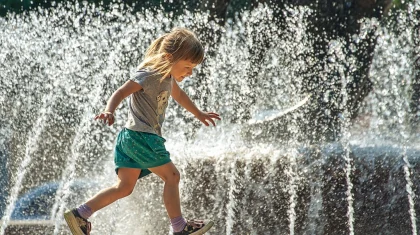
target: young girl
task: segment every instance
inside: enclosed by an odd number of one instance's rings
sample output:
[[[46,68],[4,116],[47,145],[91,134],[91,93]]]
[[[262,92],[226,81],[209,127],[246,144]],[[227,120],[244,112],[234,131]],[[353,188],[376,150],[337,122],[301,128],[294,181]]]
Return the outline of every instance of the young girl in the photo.
[[[128,121],[118,136],[115,149],[115,167],[118,178],[118,182],[113,186],[101,191],[82,205],[64,213],[64,217],[73,235],[90,234],[91,226],[87,219],[95,212],[119,199],[130,195],[138,179],[154,172],[165,182],[163,193],[164,204],[171,222],[174,235],[195,234],[203,234],[213,226],[213,221],[194,220],[186,221],[181,213],[179,190],[180,173],[171,161],[169,152],[165,148],[165,139],[161,137],[161,129],[165,116],[165,111],[168,105],[169,96],[173,97],[178,103],[190,112],[206,126],[215,125],[214,119],[220,120],[219,114],[200,111],[178,85],[184,78],[191,75],[194,67],[202,62],[204,57],[204,49],[194,33],[186,29],[180,28],[175,28],[171,32],[160,37],[154,41],[148,49],[144,59],[135,75],[112,94],[104,111],[94,118],[102,120],[110,126],[114,123],[114,111],[123,99],[130,95]]]

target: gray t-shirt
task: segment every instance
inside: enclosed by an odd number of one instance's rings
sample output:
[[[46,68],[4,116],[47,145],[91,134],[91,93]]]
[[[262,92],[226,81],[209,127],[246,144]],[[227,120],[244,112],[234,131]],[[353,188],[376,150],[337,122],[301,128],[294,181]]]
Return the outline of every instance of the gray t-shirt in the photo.
[[[135,73],[131,80],[141,85],[143,89],[130,95],[129,102],[129,108],[128,119],[125,128],[135,131],[153,133],[162,136],[161,128],[165,118],[165,112],[168,105],[168,101],[171,94],[172,82],[172,76],[160,81],[162,77],[147,69],[141,69]]]

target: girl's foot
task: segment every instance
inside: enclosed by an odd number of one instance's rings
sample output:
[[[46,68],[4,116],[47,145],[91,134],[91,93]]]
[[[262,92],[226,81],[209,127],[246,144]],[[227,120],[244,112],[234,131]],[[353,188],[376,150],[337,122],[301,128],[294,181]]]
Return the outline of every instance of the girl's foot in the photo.
[[[87,220],[80,216],[76,209],[71,209],[73,210],[67,211],[64,213],[64,217],[73,235],[89,235],[91,230],[91,223]]]
[[[201,235],[208,231],[214,224],[214,222],[209,220],[189,220],[191,221],[187,221],[187,223],[183,230],[179,232],[174,232],[173,235]]]

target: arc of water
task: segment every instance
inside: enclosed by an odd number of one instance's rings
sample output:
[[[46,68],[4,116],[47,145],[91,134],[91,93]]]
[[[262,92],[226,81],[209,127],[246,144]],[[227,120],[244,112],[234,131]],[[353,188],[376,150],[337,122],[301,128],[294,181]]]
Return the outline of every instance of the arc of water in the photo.
[[[414,78],[415,74],[413,70],[413,66],[410,66],[410,48],[414,48],[417,46],[413,44],[413,34],[407,30],[400,35],[399,34],[397,39],[404,38],[404,44],[400,41],[392,42],[400,47],[390,47],[394,50],[405,51],[398,60],[398,63],[394,64],[389,70],[393,88],[391,92],[396,97],[395,102],[396,111],[398,119],[399,133],[400,134],[399,139],[402,141],[403,149],[401,157],[404,163],[403,168],[406,184],[406,189],[409,208],[409,213],[412,231],[412,235],[417,235],[416,213],[414,200],[416,196],[413,187],[413,183],[410,170],[411,166],[407,154],[407,143],[409,142],[408,125],[409,101],[404,97],[411,97],[412,89],[411,91],[412,79]],[[420,1],[416,1],[409,4],[408,11],[410,12],[405,20],[411,26],[413,31],[418,21],[416,15],[416,11],[420,11]]]
[[[266,178],[268,178],[268,187],[271,188],[277,187],[278,186],[274,184],[273,179],[275,178],[278,171],[278,168],[276,164],[277,162],[280,158],[280,153],[279,151],[275,151],[270,159],[270,163],[267,174],[266,173]],[[276,216],[275,212],[274,207],[273,197],[268,197],[268,204],[270,207],[270,218],[275,219],[276,219]],[[277,228],[276,227],[276,231],[272,231],[276,234],[280,234],[280,230]]]
[[[51,112],[51,107],[50,102],[52,99],[53,93],[52,91],[47,95],[43,96],[41,109],[39,109],[38,118],[32,128],[28,137],[26,144],[25,155],[18,169],[18,175],[14,185],[13,186],[10,193],[7,206],[3,218],[3,222],[0,231],[0,235],[4,234],[10,220],[10,218],[15,208],[15,204],[22,185],[23,180],[27,172],[31,168],[32,155],[36,152],[38,148],[37,144],[40,136],[44,129],[47,117]]]
[[[245,159],[245,165],[244,182],[252,182],[251,173],[252,168],[251,166],[252,160]],[[245,190],[244,195],[242,199],[242,205],[247,205],[249,202],[249,196],[253,188],[251,185],[248,185]],[[245,213],[241,214],[241,221],[248,221],[248,223],[252,229],[253,223],[253,216],[250,216],[248,212],[248,210],[244,210],[244,212]],[[253,232],[252,230],[251,228],[251,232]]]
[[[2,194],[0,197],[0,210],[3,211],[5,206],[6,201],[5,200],[8,196],[8,189],[7,189],[9,182],[8,183],[9,177],[9,173],[7,169],[7,162],[8,164],[7,158],[6,160],[8,153],[5,151],[8,151],[7,144],[8,140],[9,142],[9,137],[12,136],[11,131],[11,124],[9,121],[4,127],[0,127],[0,152],[1,156],[0,157],[2,161],[0,164],[0,170],[2,173],[2,179],[0,179],[0,186],[3,190]]]
[[[76,166],[76,162],[80,156],[79,147],[83,144],[80,141],[85,133],[89,126],[88,119],[90,115],[86,114],[90,112],[85,112],[84,116],[80,124],[77,129],[77,133],[73,140],[71,147],[71,158],[67,161],[65,170],[63,172],[62,176],[62,180],[60,183],[59,189],[57,191],[55,203],[52,210],[51,218],[56,221],[55,228],[58,228],[58,224],[57,214],[61,214],[64,210],[64,203],[68,197],[70,189],[70,187],[74,180]],[[54,229],[54,235],[56,232]]]
[[[225,168],[227,168],[226,164],[222,164],[222,161],[226,161],[226,159],[219,158],[218,162],[215,165],[215,172],[217,176],[216,180],[217,182],[217,187],[215,195],[216,195],[216,200],[214,204],[214,208],[213,210],[217,212],[217,218],[223,218],[223,214],[224,210],[223,201],[225,189],[225,188],[221,186],[225,184],[223,172],[226,172]]]
[[[311,196],[308,211],[309,222],[308,223],[308,228],[305,234],[315,234],[323,232],[323,223],[320,224],[322,214],[321,213],[323,208],[322,201],[323,201],[322,190],[324,183],[322,180],[322,169],[320,161],[321,156],[318,152],[316,158],[313,165],[309,166],[314,170],[309,171],[311,175],[309,176],[313,176],[313,180],[310,181],[310,186]]]
[[[60,224],[62,223],[62,219],[58,219],[64,212],[66,205],[65,203],[68,198],[70,194],[70,187],[74,181],[74,177],[76,173],[76,165],[77,161],[80,157],[80,147],[86,143],[80,141],[83,137],[89,130],[93,116],[93,112],[91,111],[91,107],[99,103],[101,97],[100,94],[102,91],[103,84],[106,82],[106,79],[98,79],[99,83],[94,86],[95,87],[92,93],[93,100],[85,108],[83,112],[81,121],[76,130],[76,134],[73,140],[71,147],[71,156],[67,160],[65,168],[63,171],[62,176],[56,195],[55,202],[51,210],[51,217],[55,222],[54,235],[59,233]],[[107,69],[102,71],[105,74],[112,74],[112,72]],[[115,53],[111,53],[110,57],[115,56]],[[108,65],[107,68],[112,68],[112,65]],[[109,62],[110,63],[114,60],[110,59]],[[92,79],[93,82],[97,79]]]
[[[403,157],[404,165],[404,170],[405,178],[407,183],[406,188],[409,205],[410,218],[412,227],[412,234],[417,235],[417,223],[415,205],[414,198],[416,198],[415,192],[413,190],[413,183],[410,177],[411,176],[410,169],[410,165],[407,154],[407,145],[404,145]],[[420,0],[416,0],[410,4],[409,9],[411,21],[413,28],[413,32],[417,26],[418,27],[420,21],[417,16],[417,12],[420,12]],[[408,140],[408,136],[404,136],[405,142],[409,141]],[[411,40],[414,42],[414,47],[416,49],[415,40]],[[416,37],[415,33],[412,33],[411,36]],[[405,126],[403,126],[403,131],[405,131]],[[410,83],[411,85],[411,80]]]
[[[354,234],[354,208],[353,204],[354,200],[352,191],[353,189],[353,184],[351,180],[352,170],[352,161],[350,155],[350,151],[351,151],[349,142],[350,140],[350,133],[348,129],[350,123],[348,119],[348,112],[345,108],[342,115],[343,127],[343,136],[341,140],[343,147],[344,152],[345,168],[346,181],[347,187],[346,194],[346,198],[348,205],[347,214],[348,218],[349,234],[352,235]],[[347,103],[347,93],[344,91],[347,85],[347,80],[345,76],[343,76],[342,91],[344,107]]]
[[[348,205],[348,209],[347,214],[348,218],[349,234],[352,235],[354,234],[354,209],[353,202],[354,200],[352,191],[353,189],[353,183],[351,182],[352,166],[350,155],[350,151],[348,141],[344,149],[345,153],[344,159],[345,158],[346,167],[345,169],[347,188],[346,193]]]
[[[295,207],[296,209],[297,195],[297,163],[296,158],[297,154],[296,149],[292,149],[288,155],[289,157],[289,164],[288,175],[290,180],[289,183],[289,208],[287,212],[288,212],[289,220],[289,233],[290,235],[294,235],[295,233],[296,212]]]
[[[344,152],[345,168],[346,181],[347,187],[346,193],[348,206],[347,213],[348,218],[349,234],[352,235],[354,234],[354,206],[353,204],[354,200],[352,191],[353,189],[353,184],[351,180],[352,170],[352,161],[350,155],[350,135],[349,128],[350,122],[348,118],[349,114],[346,107],[348,98],[346,89],[348,82],[347,76],[341,76],[343,77],[342,81],[342,85],[341,92],[343,99],[344,111],[342,115],[343,128],[342,131],[343,135],[341,141],[343,148]]]
[[[231,177],[229,183],[230,187],[229,188],[229,200],[227,205],[226,206],[227,210],[226,227],[226,234],[232,234],[234,222],[234,218],[236,217],[236,213],[235,210],[237,203],[235,197],[235,193],[238,191],[237,186],[235,181],[236,181],[238,177],[237,174],[237,159],[232,160],[231,171]]]
[[[402,138],[404,141],[403,146],[402,159],[404,163],[403,169],[406,182],[406,188],[407,196],[409,207],[410,223],[411,221],[412,233],[413,235],[417,235],[416,215],[414,198],[416,197],[415,193],[412,188],[413,188],[413,183],[411,179],[410,167],[411,167],[407,154],[407,148],[408,136],[406,133],[406,119],[407,113],[404,109],[407,108],[408,104],[405,104],[406,107],[404,108],[404,102],[400,101],[402,102],[398,102],[398,115],[401,119],[400,123],[400,127]],[[410,79],[407,79],[407,90],[411,83]]]
[[[410,218],[412,229],[412,234],[417,235],[417,229],[416,214],[414,198],[416,197],[415,193],[413,190],[413,183],[411,179],[411,175],[410,171],[411,165],[408,159],[407,152],[407,142],[409,142],[409,136],[407,132],[407,113],[409,109],[409,103],[406,101],[400,101],[397,106],[398,106],[397,114],[400,118],[400,133],[404,142],[403,145],[403,149],[402,158],[404,162],[403,168],[406,182],[406,188],[407,196],[409,204],[409,210]],[[404,84],[406,85],[402,87],[403,93],[407,96],[411,96],[410,92],[411,93],[410,89],[412,82],[411,78],[415,75],[412,71],[410,73],[406,73],[407,75],[404,80],[406,80]],[[418,10],[420,11],[420,0],[417,3]],[[415,8],[413,6],[409,6],[412,7],[413,12]],[[412,33],[411,35],[407,35],[407,37],[413,36]],[[414,47],[416,45],[411,45]]]
[[[56,194],[56,199],[51,211],[51,217],[55,222],[54,234],[58,234],[60,225],[62,220],[58,219],[57,217],[63,215],[65,208],[65,202],[69,196],[70,192],[70,186],[74,181],[74,177],[76,173],[76,163],[80,156],[80,147],[85,143],[79,141],[83,138],[84,134],[88,132],[92,118],[93,114],[90,107],[86,107],[80,125],[75,129],[77,130],[71,146],[71,157],[67,159],[67,163],[62,175],[62,179]],[[100,98],[100,94],[102,90],[102,84],[98,84],[96,88],[93,93],[95,98],[91,104],[97,104]],[[100,79],[104,82],[106,79]]]
[[[340,94],[342,98],[342,103],[340,108],[343,110],[339,116],[341,123],[341,131],[342,135],[340,139],[340,142],[343,148],[344,153],[343,158],[345,162],[345,169],[344,167],[347,188],[346,190],[347,212],[347,223],[350,235],[354,235],[354,208],[353,201],[354,203],[353,192],[353,184],[351,180],[351,177],[353,169],[352,164],[352,160],[350,154],[351,150],[350,145],[350,140],[351,134],[349,130],[350,122],[350,114],[347,107],[348,101],[348,94],[347,87],[351,80],[351,74],[345,70],[344,66],[338,66],[336,68],[341,79],[341,83]],[[347,58],[347,53],[340,50],[344,50],[344,43],[341,41],[334,41],[336,40],[330,42],[338,46],[332,49],[335,50],[334,56],[337,57],[337,61],[353,61],[352,58]],[[348,66],[352,67],[355,64],[350,63]]]
[[[407,148],[408,147],[404,146],[403,157],[404,165],[403,169],[404,169],[405,178],[406,182],[406,188],[409,205],[409,210],[410,218],[412,229],[412,233],[413,235],[417,235],[416,217],[415,204],[414,202],[415,194],[412,188],[413,187],[413,183],[410,177],[411,174],[409,169],[410,165],[407,155]]]

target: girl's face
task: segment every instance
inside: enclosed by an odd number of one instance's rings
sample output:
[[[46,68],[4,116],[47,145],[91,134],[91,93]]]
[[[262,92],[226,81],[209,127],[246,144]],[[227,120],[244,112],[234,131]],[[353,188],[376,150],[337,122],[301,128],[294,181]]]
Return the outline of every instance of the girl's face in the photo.
[[[190,62],[191,61],[185,60],[180,60],[172,66],[170,74],[171,74],[174,79],[178,82],[182,82],[183,79],[188,76],[192,75],[192,69],[198,65]]]

